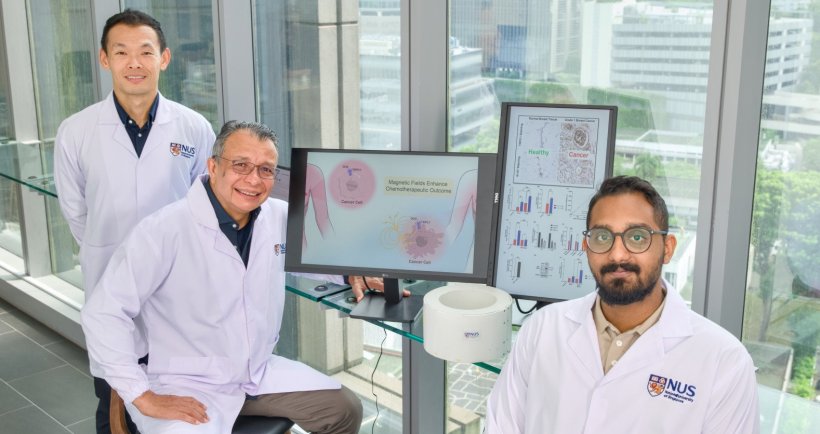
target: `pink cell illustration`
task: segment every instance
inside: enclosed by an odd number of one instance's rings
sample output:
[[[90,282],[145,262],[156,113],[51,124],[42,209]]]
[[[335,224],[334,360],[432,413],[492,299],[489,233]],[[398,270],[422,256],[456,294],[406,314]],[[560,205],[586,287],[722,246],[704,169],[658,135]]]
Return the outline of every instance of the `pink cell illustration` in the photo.
[[[347,160],[336,166],[331,173],[328,185],[333,200],[341,207],[353,209],[365,206],[373,196],[376,186],[375,176],[372,169],[368,165],[361,161],[357,160]]]
[[[437,251],[443,242],[444,233],[436,227],[430,220],[420,219],[415,219],[408,223],[401,237],[401,244],[407,254],[417,260],[422,258],[429,259],[436,256]]]

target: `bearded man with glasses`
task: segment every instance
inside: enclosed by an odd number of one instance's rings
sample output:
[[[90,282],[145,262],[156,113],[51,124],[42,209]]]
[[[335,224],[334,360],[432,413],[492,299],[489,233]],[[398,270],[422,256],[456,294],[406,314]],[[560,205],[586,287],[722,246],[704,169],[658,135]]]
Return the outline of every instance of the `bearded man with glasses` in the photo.
[[[689,309],[679,294],[661,279],[662,266],[671,260],[676,246],[675,236],[669,232],[667,207],[663,199],[649,183],[637,177],[616,177],[605,180],[589,204],[584,244],[589,264],[597,284],[597,291],[582,298],[554,304],[538,311],[524,324],[489,398],[485,434],[505,433],[759,433],[757,386],[752,359],[738,339],[716,324]]]

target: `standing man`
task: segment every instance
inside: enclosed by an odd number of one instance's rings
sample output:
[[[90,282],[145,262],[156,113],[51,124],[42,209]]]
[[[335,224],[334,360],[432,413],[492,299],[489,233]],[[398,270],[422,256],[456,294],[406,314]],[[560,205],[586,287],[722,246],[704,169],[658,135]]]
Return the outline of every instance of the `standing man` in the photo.
[[[55,180],[61,209],[80,248],[80,264],[83,270],[86,299],[91,295],[112,254],[130,231],[141,219],[162,207],[184,196],[194,179],[205,171],[206,163],[214,138],[213,130],[205,118],[192,110],[162,97],[158,90],[159,73],[167,68],[171,58],[160,23],[147,14],[130,9],[110,17],[104,26],[98,60],[112,75],[113,91],[107,98],[67,118],[58,129],[55,150]],[[110,388],[102,379],[95,378],[95,393],[100,400],[96,415],[98,433],[109,433],[108,410]],[[144,349],[137,357],[146,355]]]
[[[82,322],[95,375],[102,376],[118,391],[141,433],[229,433],[239,414],[286,417],[313,433],[358,433],[363,409],[357,396],[331,378],[307,366],[272,354],[279,337],[285,299],[284,244],[286,239],[287,203],[268,197],[273,185],[277,160],[276,137],[270,129],[259,123],[230,121],[224,125],[215,142],[212,158],[208,160],[208,174],[195,181],[186,197],[158,211],[140,222],[116,251],[98,286],[82,309]],[[148,366],[137,364],[138,352],[131,337],[136,327],[134,318],[141,319],[151,352]]]
[[[672,259],[676,245],[676,238],[668,232],[668,213],[664,200],[649,183],[637,177],[616,177],[604,181],[589,205],[584,244],[590,266],[598,287],[596,292],[585,297],[548,306],[535,313],[521,329],[514,347],[489,398],[486,433],[713,433],[757,433],[759,429],[757,386],[752,359],[739,341],[724,329],[690,310],[678,293],[661,279],[661,267]]]

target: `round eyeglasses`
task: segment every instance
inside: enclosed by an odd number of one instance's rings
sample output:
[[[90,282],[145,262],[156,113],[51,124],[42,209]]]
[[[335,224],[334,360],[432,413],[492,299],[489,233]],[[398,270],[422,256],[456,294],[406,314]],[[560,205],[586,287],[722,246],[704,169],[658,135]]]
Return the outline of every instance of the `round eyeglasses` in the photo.
[[[668,231],[658,231],[641,227],[634,227],[623,232],[615,233],[605,228],[595,228],[582,232],[587,239],[587,246],[590,251],[600,254],[609,252],[613,246],[616,237],[620,236],[626,249],[630,252],[635,254],[642,253],[648,250],[651,245],[652,239],[652,235],[657,234],[664,235],[668,234]]]
[[[256,165],[247,161],[241,160],[232,160],[219,156],[215,156],[215,157],[229,162],[233,171],[239,175],[249,175],[255,168],[259,177],[263,179],[274,179],[276,172],[276,168],[268,165]]]

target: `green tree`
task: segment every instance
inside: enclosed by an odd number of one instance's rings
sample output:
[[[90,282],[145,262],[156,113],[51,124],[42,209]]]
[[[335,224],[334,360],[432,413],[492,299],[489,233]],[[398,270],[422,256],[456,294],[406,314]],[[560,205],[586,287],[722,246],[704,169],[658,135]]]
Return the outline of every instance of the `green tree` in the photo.
[[[772,301],[774,277],[773,263],[771,255],[780,231],[780,217],[784,200],[783,196],[784,188],[783,173],[766,169],[758,163],[756,186],[755,190],[751,237],[751,244],[755,247],[752,259],[754,269],[760,277],[757,290],[757,295],[762,303],[761,321],[758,333],[758,341],[764,341],[767,333],[772,311]]]
[[[648,153],[641,153],[635,157],[635,175],[651,182],[655,181],[663,175],[663,170],[660,157],[652,155]]]
[[[803,143],[802,156],[800,163],[800,169],[807,171],[816,171],[820,172],[820,138],[814,138]]]

